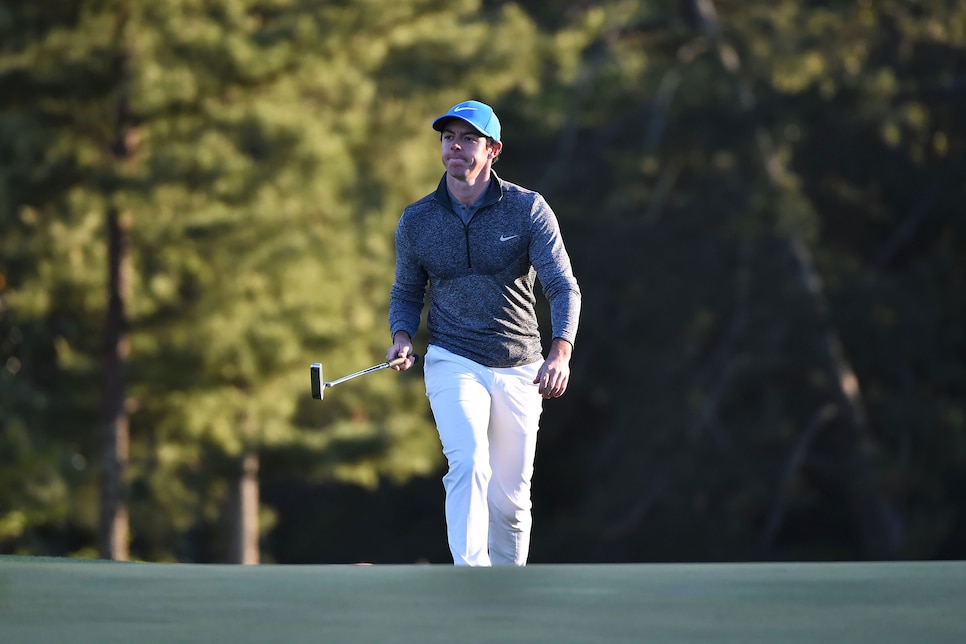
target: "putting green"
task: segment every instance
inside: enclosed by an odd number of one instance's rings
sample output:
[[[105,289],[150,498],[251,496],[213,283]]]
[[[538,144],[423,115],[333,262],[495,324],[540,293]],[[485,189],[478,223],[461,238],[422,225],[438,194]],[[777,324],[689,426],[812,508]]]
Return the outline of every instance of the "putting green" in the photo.
[[[534,565],[524,568],[467,569],[436,565],[387,565],[365,566],[288,565],[242,566],[95,562],[68,559],[0,557],[0,643],[62,642],[130,642],[500,642],[966,642],[966,562],[694,564],[570,565]]]

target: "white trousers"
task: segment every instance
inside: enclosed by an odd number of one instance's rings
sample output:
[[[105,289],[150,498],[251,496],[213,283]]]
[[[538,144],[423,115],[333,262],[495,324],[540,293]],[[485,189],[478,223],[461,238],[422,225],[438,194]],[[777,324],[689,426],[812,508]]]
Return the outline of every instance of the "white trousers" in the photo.
[[[443,478],[448,541],[455,564],[459,566],[526,565],[529,552],[531,527],[531,483],[539,422],[543,400],[533,382],[542,362],[514,368],[489,368],[431,344],[425,356],[424,372],[426,389],[448,465],[448,472]]]

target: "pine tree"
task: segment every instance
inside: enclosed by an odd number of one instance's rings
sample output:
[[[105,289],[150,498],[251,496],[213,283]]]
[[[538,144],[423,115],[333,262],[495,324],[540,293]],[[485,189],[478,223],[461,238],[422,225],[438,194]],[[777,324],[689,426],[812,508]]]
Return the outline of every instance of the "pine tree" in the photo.
[[[9,185],[25,180],[7,202],[13,210],[62,218],[75,263],[58,275],[42,274],[43,261],[62,262],[64,241],[39,248],[48,232],[39,226],[22,233],[38,260],[26,262],[9,297],[15,313],[42,321],[51,309],[29,305],[29,296],[81,280],[78,296],[88,307],[65,306],[64,317],[96,333],[101,342],[70,342],[77,364],[61,364],[58,373],[110,383],[105,393],[90,385],[81,406],[93,414],[99,396],[106,401],[111,428],[130,427],[129,450],[122,435],[112,433],[100,454],[92,430],[83,450],[93,469],[105,471],[103,542],[125,542],[116,517],[130,515],[132,553],[148,559],[224,560],[257,561],[258,518],[271,516],[257,507],[258,475],[376,485],[384,476],[398,480],[437,467],[439,452],[416,381],[383,377],[353,384],[320,405],[309,398],[308,364],[323,357],[331,369],[349,372],[382,356],[388,343],[385,314],[392,275],[392,231],[402,206],[428,191],[439,176],[427,120],[452,100],[431,60],[411,60],[412,86],[401,86],[397,66],[407,56],[423,56],[419,39],[437,39],[430,47],[451,47],[436,35],[438,19],[475,22],[473,2],[451,7],[374,2],[351,7],[232,1],[201,4],[170,0],[155,4],[73,2],[59,15],[42,15],[57,26],[36,35],[23,26],[42,17],[28,8],[15,16],[10,29],[23,31],[22,52],[7,54],[6,87],[19,99],[4,106],[4,115],[20,132],[21,145],[40,157],[49,137],[58,137],[63,161],[50,164],[67,178],[43,193],[48,202],[34,205],[40,187],[35,158],[24,158],[4,175]],[[478,20],[466,58],[478,52],[509,62],[512,46],[487,47],[487,26]],[[496,79],[484,74],[457,92],[515,83],[508,70]],[[405,144],[415,142],[428,153],[414,163]],[[107,340],[109,361],[100,364],[98,345]],[[519,14],[510,14],[506,23],[527,29]],[[401,90],[411,93],[408,103],[393,98]],[[13,91],[19,81],[31,91]]]

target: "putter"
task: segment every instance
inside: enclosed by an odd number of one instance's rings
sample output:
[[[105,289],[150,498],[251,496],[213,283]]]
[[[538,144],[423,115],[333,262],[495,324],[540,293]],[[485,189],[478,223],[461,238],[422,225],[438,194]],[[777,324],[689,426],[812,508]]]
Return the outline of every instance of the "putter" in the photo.
[[[357,377],[380,370],[401,365],[405,362],[406,358],[400,357],[371,367],[329,382],[323,381],[323,371],[321,363],[315,363],[311,364],[310,369],[312,392],[313,398],[319,400],[323,399],[325,389]],[[418,360],[418,355],[412,354],[407,357],[412,358],[414,366]]]

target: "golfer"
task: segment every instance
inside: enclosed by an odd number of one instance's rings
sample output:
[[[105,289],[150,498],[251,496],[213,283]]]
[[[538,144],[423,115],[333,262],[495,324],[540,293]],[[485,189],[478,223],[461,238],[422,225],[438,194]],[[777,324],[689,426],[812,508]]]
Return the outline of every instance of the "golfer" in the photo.
[[[432,123],[441,134],[441,159],[446,171],[435,191],[405,209],[397,225],[395,280],[390,293],[389,323],[393,342],[386,359],[411,356],[428,286],[429,292],[428,330],[429,342],[424,362],[425,386],[449,468],[443,480],[449,546],[456,566],[526,565],[531,534],[531,481],[542,400],[560,397],[569,385],[569,363],[578,325],[580,294],[553,210],[540,194],[501,179],[492,169],[502,150],[500,121],[489,105],[473,100],[459,103]],[[550,304],[552,339],[545,359],[535,309],[536,279]],[[408,369],[412,363],[407,361],[398,369]]]

